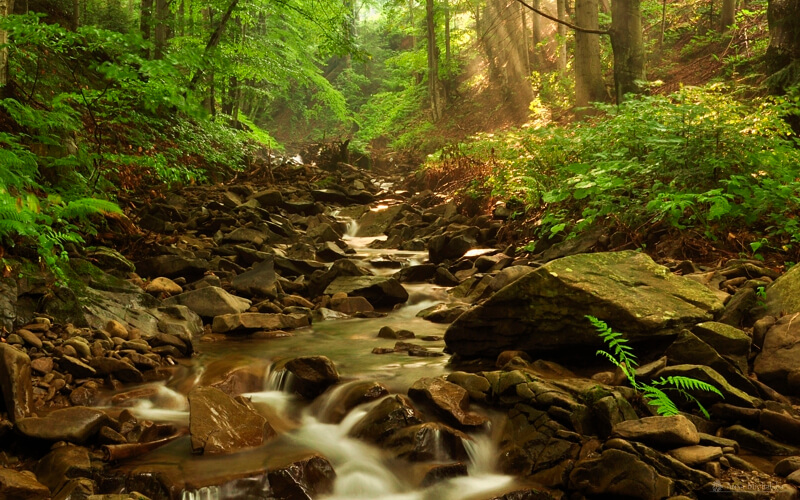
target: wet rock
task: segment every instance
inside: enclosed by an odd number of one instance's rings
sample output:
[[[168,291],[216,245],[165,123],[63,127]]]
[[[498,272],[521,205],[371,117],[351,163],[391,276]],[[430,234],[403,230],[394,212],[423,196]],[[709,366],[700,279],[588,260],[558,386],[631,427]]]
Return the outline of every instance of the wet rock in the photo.
[[[420,424],[421,420],[416,409],[408,398],[402,395],[395,395],[386,398],[368,411],[366,415],[357,423],[353,427],[350,432],[351,436],[371,442],[382,443],[399,429]]]
[[[672,494],[674,488],[672,480],[659,474],[650,466],[646,464],[634,455],[618,450],[610,449],[602,452],[601,457],[579,460],[569,475],[570,488],[577,490],[588,495],[605,495],[646,500],[665,498]]]
[[[481,426],[489,420],[484,416],[468,411],[469,401],[469,394],[464,388],[439,378],[423,378],[418,380],[409,388],[408,393],[411,398],[418,401],[426,401],[433,404],[437,411],[445,417],[454,421],[458,426],[471,427]]]
[[[468,471],[466,463],[462,462],[455,462],[457,463],[443,464],[437,464],[429,466],[429,467],[419,485],[424,488],[450,478],[468,476]]]
[[[724,429],[724,436],[738,442],[742,448],[764,455],[783,456],[797,455],[800,454],[800,449],[784,444],[770,438],[759,432],[752,430],[740,425],[734,425]]]
[[[382,276],[341,276],[334,279],[324,290],[324,294],[331,295],[338,293],[344,293],[350,296],[360,296],[365,298],[376,308],[386,308],[408,301],[409,294],[396,279]]]
[[[205,366],[198,385],[215,387],[234,397],[244,393],[263,391],[265,385],[265,375],[269,367],[268,361],[263,359],[255,359],[247,356],[229,355],[221,359],[213,361]]]
[[[229,453],[245,448],[259,445],[275,436],[275,432],[264,417],[242,399],[233,399],[219,389],[211,387],[196,387],[188,395],[190,416],[189,431],[190,431],[192,452],[199,454],[210,454]]]
[[[180,305],[168,305],[148,310],[156,319],[158,331],[168,334],[174,335],[182,339],[191,353],[191,340],[193,336],[200,335],[203,331],[203,322],[199,315],[187,307]]]
[[[469,309],[466,305],[458,304],[438,304],[422,310],[416,315],[419,317],[437,324],[448,324],[452,323],[465,312]]]
[[[346,258],[347,254],[337,245],[332,241],[325,241],[315,254],[318,259],[324,262],[333,262],[337,260]]]
[[[237,292],[250,297],[259,297],[276,298],[278,293],[277,282],[277,275],[274,268],[274,258],[271,256],[263,261],[253,266],[253,268],[245,272],[234,277],[231,281],[231,285]]]
[[[777,390],[784,390],[788,388],[788,377],[797,367],[797,360],[800,356],[800,313],[795,313],[781,318],[766,332],[761,353],[756,358],[752,369],[758,375],[759,379],[774,386]]]
[[[381,445],[396,457],[414,461],[425,461],[464,460],[468,458],[463,442],[470,439],[466,434],[440,423],[427,422],[398,429]]]
[[[17,429],[27,437],[49,441],[66,441],[77,444],[82,444],[90,440],[109,420],[104,412],[90,408],[77,406],[56,410],[43,417],[30,417],[22,419],[17,422]]]
[[[477,247],[477,237],[479,230],[475,227],[471,227],[462,230],[456,233],[451,233],[439,235],[430,238],[428,244],[429,260],[436,264],[449,260],[454,260],[463,256],[471,249]]]
[[[426,282],[432,279],[438,266],[434,264],[421,264],[407,267],[402,269],[393,275],[396,279],[402,283],[419,283]]]
[[[67,445],[56,448],[40,460],[34,468],[38,481],[45,485],[52,491],[57,491],[69,480],[75,478],[89,478],[92,474],[92,467],[88,449],[83,447]]]
[[[162,302],[166,305],[182,305],[187,307],[197,314],[202,317],[213,317],[221,315],[241,313],[249,309],[251,302],[246,299],[232,295],[221,288],[217,287],[206,287],[195,290],[193,290],[168,298]]]
[[[692,333],[712,347],[722,356],[737,367],[741,373],[747,373],[747,358],[750,352],[752,340],[746,333],[738,329],[722,323],[712,322],[705,322],[699,324],[692,328]]]
[[[710,319],[723,305],[705,286],[686,278],[674,275],[644,254],[626,251],[620,252],[576,255],[556,260],[524,276],[497,292],[486,301],[463,314],[447,329],[445,339],[449,349],[466,357],[495,357],[504,350],[523,350],[529,353],[547,351],[593,351],[603,343],[583,317],[575,314],[576,310],[605,319],[615,330],[624,332],[632,342],[643,341],[672,336],[684,328]]]
[[[17,310],[18,286],[15,278],[4,278],[0,277],[0,325],[7,331],[11,331],[14,327],[14,322],[17,317]]]
[[[309,325],[309,319],[308,315],[299,313],[289,314],[251,313],[242,313],[238,314],[227,314],[214,317],[212,325],[212,331],[219,333],[237,334],[258,331],[269,331],[300,328]]]
[[[399,330],[395,330],[389,326],[383,326],[378,333],[378,338],[395,339],[406,339],[415,338],[415,334],[411,331],[402,329]]]
[[[504,269],[491,278],[489,284],[489,288],[494,291],[497,291],[530,273],[534,271],[534,267],[519,265],[511,266]]]
[[[31,361],[27,354],[7,344],[0,343],[0,391],[3,397],[3,402],[11,420],[14,421],[30,415],[33,403],[33,397],[31,379]]]
[[[0,498],[19,500],[38,500],[45,499],[50,497],[50,490],[36,479],[34,475],[30,473],[19,472],[11,469],[4,468],[0,468]]]
[[[311,500],[331,492],[336,474],[328,459],[315,455],[309,458],[296,461],[290,465],[273,469],[269,471],[267,476],[271,489],[272,496],[278,500]]]
[[[378,210],[366,212],[358,221],[358,228],[356,236],[363,237],[382,236],[402,215],[402,213],[411,210],[408,205],[401,204],[391,206],[383,210]]]
[[[144,382],[144,377],[140,371],[132,365],[122,360],[109,357],[93,357],[90,363],[91,367],[96,370],[97,375],[102,376],[111,375],[123,382],[136,383]]]
[[[374,311],[374,308],[366,298],[359,296],[352,297],[333,297],[330,302],[330,308],[335,311],[350,315]]]
[[[148,498],[134,493],[113,495],[115,494],[95,495],[96,485],[90,478],[74,478],[66,482],[58,491],[52,500],[71,500],[75,499],[98,500],[142,500]]]
[[[486,401],[487,394],[491,387],[491,385],[485,377],[475,374],[459,371],[454,371],[447,375],[446,380],[463,388],[467,391],[471,399],[477,401]]]
[[[319,412],[321,420],[325,422],[338,423],[354,408],[359,405],[367,402],[376,400],[389,394],[388,390],[383,384],[373,381],[358,381],[343,385],[335,390],[336,391],[323,405]]]
[[[800,418],[791,415],[785,412],[779,412],[767,409],[764,409],[760,414],[759,424],[762,429],[769,431],[771,435],[782,442],[787,442],[796,444],[800,444]]]
[[[183,292],[183,288],[172,280],[165,277],[157,277],[145,286],[145,292],[158,296],[170,296],[179,294]]]
[[[330,359],[324,356],[305,356],[289,360],[285,365],[286,370],[294,376],[291,388],[302,396],[308,399],[312,399],[322,393],[330,386],[338,382],[339,376],[334,364]]]
[[[613,436],[645,443],[654,446],[673,447],[698,445],[700,441],[700,436],[694,424],[681,414],[667,417],[656,416],[633,420],[627,420],[614,425],[612,432]]]
[[[260,206],[265,207],[272,207],[281,206],[284,202],[282,192],[276,189],[266,189],[255,193],[250,196],[250,199],[254,199],[258,201]]]

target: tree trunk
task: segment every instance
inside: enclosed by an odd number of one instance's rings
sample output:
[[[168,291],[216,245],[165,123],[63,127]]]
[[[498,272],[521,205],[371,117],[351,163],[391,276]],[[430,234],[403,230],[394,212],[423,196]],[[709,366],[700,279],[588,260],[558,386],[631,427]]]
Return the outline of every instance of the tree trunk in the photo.
[[[606,100],[607,96],[604,85],[601,66],[599,35],[576,31],[575,36],[576,41],[575,52],[575,72],[576,106],[581,107],[586,107],[592,102]],[[599,26],[597,0],[577,0],[575,8],[576,24],[582,28],[597,30]]]
[[[156,15],[155,38],[155,42],[154,59],[163,59],[166,50],[166,46],[169,35],[169,22],[170,12],[168,0],[156,0]]]
[[[80,0],[72,0],[73,7],[71,23],[71,29],[76,32],[80,24],[81,11],[80,6]]]
[[[519,44],[522,52],[524,67],[527,76],[529,75],[531,70],[530,51],[530,47],[529,42],[530,38],[528,31],[527,13],[521,4],[518,4],[520,11],[522,31],[521,40]]]
[[[432,119],[435,123],[442,117],[442,105],[440,91],[440,85],[438,73],[438,48],[436,42],[436,38],[434,16],[434,5],[433,0],[426,0],[427,48],[428,70],[428,86],[430,103],[432,114]]]
[[[408,0],[409,15],[409,19],[411,30],[412,36],[411,34],[412,40],[412,49],[416,49],[416,33],[414,25],[415,24],[414,13],[414,0]]]
[[[721,15],[719,31],[722,33],[726,32],[735,21],[736,7],[736,0],[722,0]]]
[[[141,0],[141,5],[140,28],[142,38],[146,41],[150,40],[151,36],[154,0]],[[145,57],[150,58],[150,53],[149,49],[145,49]]]
[[[663,56],[663,48],[665,31],[666,23],[666,10],[667,0],[662,0],[662,14],[660,27],[659,40],[659,57]]]
[[[540,59],[540,53],[539,44],[542,40],[542,33],[541,20],[539,15],[535,13],[531,13],[531,30],[533,50],[534,57],[533,64],[539,65]],[[540,4],[540,0],[533,0],[532,4],[534,8],[539,9],[541,8]]]
[[[9,63],[8,47],[3,47],[0,51],[0,88],[2,88],[4,95],[7,91],[6,86],[8,83],[9,73],[8,69]],[[14,0],[0,0],[0,17],[4,17],[13,13],[14,9]],[[0,45],[8,43],[8,33],[4,30],[0,30]]]
[[[769,0],[767,13],[770,39],[766,54],[766,59],[768,74],[772,75],[768,81],[772,92],[783,93],[794,84],[800,82],[800,21],[800,0]]]
[[[645,57],[641,19],[640,0],[613,0],[612,5],[612,26],[610,32],[614,61],[614,71],[616,100],[618,104],[622,103],[626,94],[631,93],[641,93],[641,87],[639,83],[645,81]]]
[[[226,26],[239,2],[239,0],[232,0],[218,25],[210,37],[204,50],[203,56],[203,60],[207,60],[208,56],[215,50],[219,43]],[[200,68],[192,78],[188,86],[189,90],[193,90],[196,86],[204,72]],[[212,95],[213,93],[213,85],[212,87]],[[213,72],[212,74],[212,81],[213,79]]]
[[[557,68],[559,72],[563,74],[566,72],[567,60],[566,33],[566,25],[559,23],[557,27],[558,43],[558,47]],[[557,4],[557,18],[562,21],[566,21],[566,0],[556,0]]]

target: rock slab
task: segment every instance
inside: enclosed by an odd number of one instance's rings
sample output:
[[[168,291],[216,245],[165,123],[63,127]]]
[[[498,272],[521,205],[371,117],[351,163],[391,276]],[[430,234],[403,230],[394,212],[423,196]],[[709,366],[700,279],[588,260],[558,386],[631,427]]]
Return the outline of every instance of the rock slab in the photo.
[[[654,340],[659,337],[672,336],[683,329],[711,319],[723,306],[720,300],[704,286],[687,278],[672,274],[667,268],[656,264],[648,255],[631,251],[573,255],[555,260],[523,276],[500,290],[483,303],[472,308],[460,316],[446,331],[445,340],[450,350],[465,357],[494,357],[506,350],[521,350],[533,353],[582,350],[591,352],[602,345],[602,341],[582,315],[589,314],[604,320],[615,330],[623,332],[631,342]]]

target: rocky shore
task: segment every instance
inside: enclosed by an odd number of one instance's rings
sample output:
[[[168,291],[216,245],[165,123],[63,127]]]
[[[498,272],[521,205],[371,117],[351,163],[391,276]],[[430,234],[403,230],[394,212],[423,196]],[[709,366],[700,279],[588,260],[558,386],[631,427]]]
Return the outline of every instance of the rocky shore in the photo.
[[[533,255],[497,241],[510,213],[501,203],[492,213],[467,217],[457,205],[430,191],[398,190],[401,178],[377,178],[370,172],[341,163],[327,166],[285,158],[266,175],[253,174],[230,184],[184,188],[128,213],[140,230],[117,247],[74,249],[67,286],[58,286],[45,276],[0,279],[0,391],[0,499],[180,499],[188,491],[214,486],[246,498],[317,499],[333,493],[338,471],[328,456],[313,450],[287,457],[254,452],[280,440],[288,428],[244,395],[264,387],[267,368],[292,380],[287,389],[307,405],[325,407],[321,420],[338,424],[356,407],[366,411],[348,430],[348,436],[381,447],[386,458],[425,469],[411,487],[421,489],[469,473],[470,443],[495,422],[495,472],[518,478],[503,491],[476,498],[470,490],[455,498],[537,499],[624,498],[799,498],[800,477],[800,268],[781,275],[757,261],[732,260],[717,268],[705,268],[688,261],[655,262],[643,252],[610,247],[614,236],[601,233],[540,248]],[[374,332],[376,338],[397,340],[395,346],[364,350],[363,357],[402,353],[421,358],[450,356],[450,371],[443,377],[422,377],[400,394],[379,380],[347,380],[340,376],[337,359],[320,355],[291,357],[269,368],[259,365],[207,373],[185,391],[189,422],[159,422],[137,417],[130,402],[159,396],[152,383],[171,379],[210,343],[242,339],[278,341],[323,321],[352,318],[381,318],[410,301],[406,285],[419,282],[447,288],[449,299],[419,312],[425,320],[446,325],[445,350],[405,329],[386,327]],[[605,344],[585,316],[596,316],[626,336],[640,361],[635,378],[647,383],[666,377],[686,376],[714,385],[722,394],[688,390],[710,411],[707,419],[678,394],[679,416],[657,416],[619,370],[594,355]],[[247,474],[184,470],[168,464],[126,464],[166,446],[205,456],[247,454],[253,465]],[[352,238],[371,238],[373,253],[358,256]],[[427,258],[418,263],[381,249],[397,249]]]

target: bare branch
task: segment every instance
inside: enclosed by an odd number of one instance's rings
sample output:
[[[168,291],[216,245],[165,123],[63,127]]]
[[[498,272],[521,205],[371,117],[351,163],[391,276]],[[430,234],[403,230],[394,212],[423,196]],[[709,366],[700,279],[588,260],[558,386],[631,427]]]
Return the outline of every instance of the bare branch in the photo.
[[[552,16],[530,5],[523,0],[515,0],[528,9],[550,20],[568,27],[576,31],[584,33],[603,35],[610,35],[610,30],[599,30],[583,28]]]

